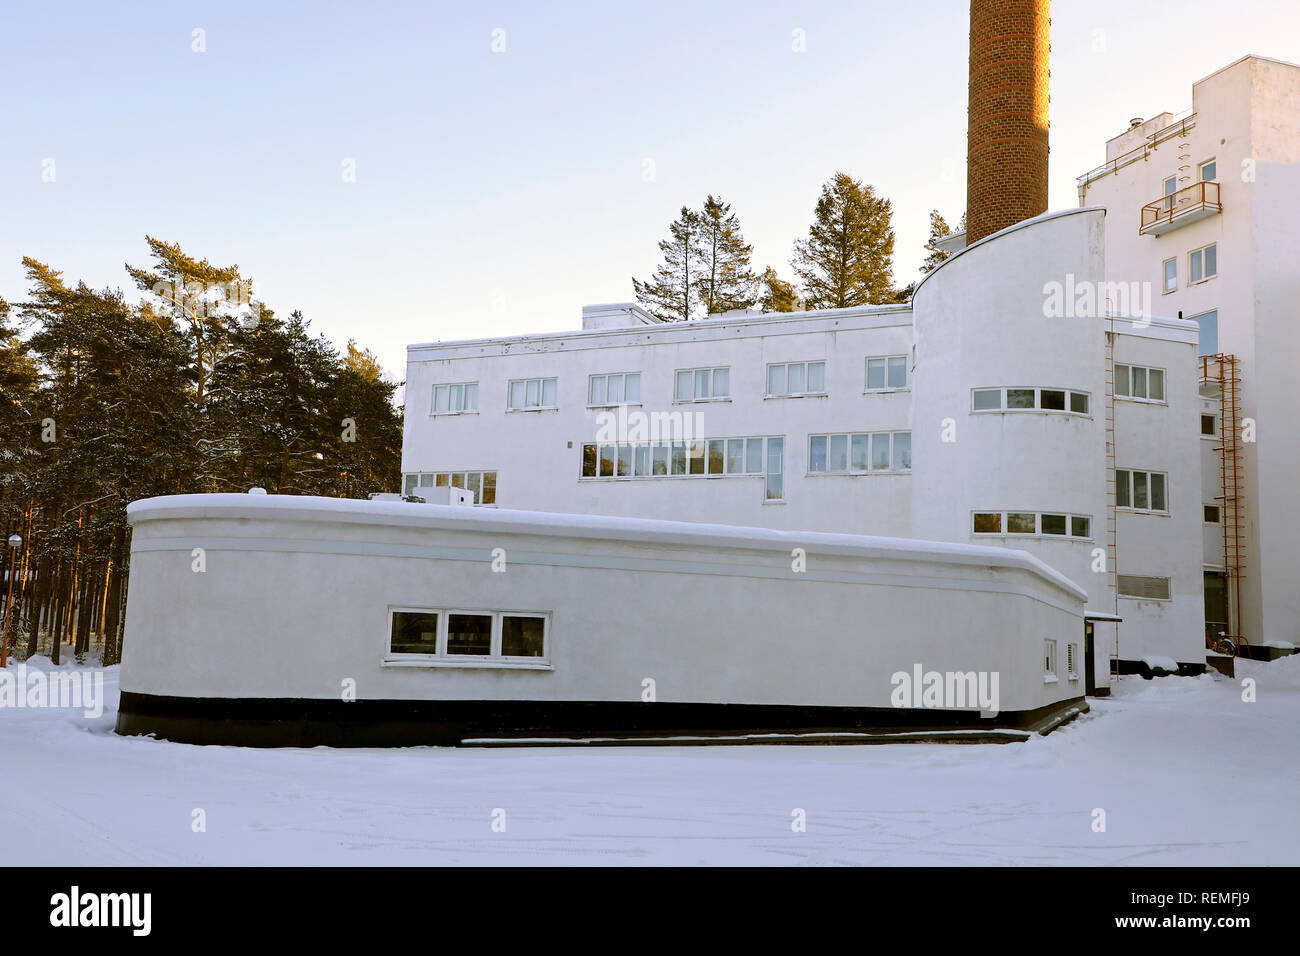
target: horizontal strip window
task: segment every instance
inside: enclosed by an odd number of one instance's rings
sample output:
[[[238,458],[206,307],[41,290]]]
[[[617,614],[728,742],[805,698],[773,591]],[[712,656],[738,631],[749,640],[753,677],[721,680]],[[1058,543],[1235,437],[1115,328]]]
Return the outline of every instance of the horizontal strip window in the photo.
[[[468,471],[466,472],[439,472],[413,473],[404,475],[403,494],[409,496],[420,496],[421,490],[436,487],[453,486],[472,493],[474,505],[491,505],[496,503],[497,471]]]
[[[825,361],[807,362],[770,364],[767,367],[767,397],[799,397],[809,395],[826,395]]]
[[[1116,469],[1116,507],[1132,510],[1157,513],[1167,513],[1167,475],[1163,473],[1131,470],[1127,469]]]
[[[588,405],[593,407],[610,406],[624,404],[636,404],[640,402],[640,373],[631,372],[627,373],[615,373],[590,376]]]
[[[549,614],[545,612],[459,610],[452,608],[392,608],[389,613],[389,640],[385,661],[391,663],[421,663],[429,665],[470,664],[505,666],[545,666],[549,659]]]
[[[514,380],[509,383],[507,410],[532,410],[553,409],[557,408],[557,378],[537,378],[536,379]]]
[[[908,361],[905,355],[894,356],[868,357],[866,361],[866,391],[879,391],[908,388]]]
[[[977,511],[972,514],[972,533],[978,535],[1036,535],[1091,539],[1091,518],[1084,515],[1014,511]]]
[[[1118,591],[1120,596],[1152,600],[1171,600],[1170,577],[1143,576],[1118,574]]]
[[[765,497],[771,500],[783,499],[783,439],[779,437],[739,437],[667,442],[588,443],[583,444],[580,479],[622,479],[766,476]]]
[[[809,435],[808,473],[813,474],[859,474],[889,472],[906,472],[911,470],[911,431]]]
[[[465,383],[443,384],[433,386],[432,414],[460,414],[478,411],[478,382],[467,382]]]
[[[1165,403],[1164,369],[1119,364],[1115,364],[1115,396],[1134,400]]]
[[[1060,388],[1034,387],[1000,387],[996,388],[978,388],[972,390],[972,411],[979,412],[1026,411],[1045,411],[1084,415],[1090,414],[1090,393],[1081,391]]]
[[[679,402],[706,401],[725,399],[730,396],[729,383],[729,367],[676,369],[674,399]]]

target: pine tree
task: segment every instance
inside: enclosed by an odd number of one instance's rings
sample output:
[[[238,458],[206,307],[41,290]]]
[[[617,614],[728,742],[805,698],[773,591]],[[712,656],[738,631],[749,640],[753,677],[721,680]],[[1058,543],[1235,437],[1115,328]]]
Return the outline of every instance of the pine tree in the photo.
[[[670,238],[660,241],[659,247],[664,259],[653,278],[643,282],[633,278],[632,282],[637,299],[649,312],[664,321],[688,321],[695,317],[700,267],[703,258],[702,237],[703,230],[700,214],[683,206],[677,220],[670,224]]]
[[[921,267],[922,273],[928,273],[954,253],[942,250],[939,246],[940,241],[955,234],[938,210],[932,210],[930,214],[930,231],[928,239],[924,247],[928,253]],[[966,219],[964,212],[957,232],[964,232]]]
[[[744,242],[737,216],[731,212],[731,206],[710,194],[698,214],[701,230],[701,267],[697,290],[705,315],[717,314],[735,309],[749,309],[755,301],[757,279],[750,266],[752,247]]]
[[[802,311],[804,307],[797,289],[793,284],[781,279],[773,267],[767,266],[760,278],[760,295],[758,306],[761,312],[787,312]]]
[[[894,235],[892,228],[892,206],[888,199],[877,196],[873,187],[861,183],[838,171],[822,188],[807,239],[796,242],[792,268],[802,281],[806,302],[811,309],[838,308],[890,301],[893,295],[892,266]]]

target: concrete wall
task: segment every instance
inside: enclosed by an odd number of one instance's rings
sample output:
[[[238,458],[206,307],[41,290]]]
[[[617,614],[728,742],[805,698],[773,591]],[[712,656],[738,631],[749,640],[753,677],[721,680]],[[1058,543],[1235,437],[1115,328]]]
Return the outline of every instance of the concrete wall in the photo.
[[[1067,642],[1082,641],[1082,591],[1025,553],[841,535],[806,535],[669,522],[281,496],[204,495],[151,499],[132,503],[128,512],[134,532],[122,680],[124,692],[179,697],[338,699],[343,680],[353,679],[360,699],[638,700],[646,678],[655,679],[658,701],[889,707],[892,673],[921,663],[927,670],[998,670],[1002,711],[1028,710],[1083,694],[1079,680],[1043,681],[1043,638],[1058,638],[1062,663]],[[389,607],[543,611],[550,615],[549,667],[386,665]],[[791,571],[793,547],[807,549],[807,571]],[[503,547],[508,569],[492,571],[492,551]],[[194,571],[194,548],[204,548],[206,570]]]

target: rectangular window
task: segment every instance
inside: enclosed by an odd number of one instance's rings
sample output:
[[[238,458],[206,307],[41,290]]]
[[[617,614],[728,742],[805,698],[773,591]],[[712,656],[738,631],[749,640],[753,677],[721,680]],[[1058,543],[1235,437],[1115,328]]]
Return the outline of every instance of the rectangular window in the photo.
[[[906,356],[884,356],[866,358],[867,376],[866,391],[900,389],[908,387],[908,361]]]
[[[1217,435],[1216,420],[1216,416],[1212,414],[1201,414],[1201,425],[1200,432],[1202,436],[1208,436],[1212,437]]]
[[[551,409],[556,408],[557,392],[557,379],[553,378],[518,380],[509,382],[508,399],[508,410],[528,410]]]
[[[848,435],[831,435],[829,438],[828,471],[837,472],[843,472],[848,470]]]
[[[1220,524],[1220,506],[1213,504],[1205,504],[1203,507],[1203,517],[1204,523],[1213,524]]]
[[[1198,356],[1214,355],[1219,352],[1217,321],[1217,309],[1191,317],[1190,321],[1197,322],[1199,329]]]
[[[689,442],[689,452],[688,457],[689,475],[701,475],[706,474],[706,442],[702,440]]]
[[[1007,534],[1033,534],[1037,533],[1036,513],[1027,513],[1009,512],[1007,516]]]
[[[405,493],[423,497],[422,488],[454,486],[471,493],[473,505],[495,504],[496,471],[472,471],[470,472],[436,473],[419,473],[406,475],[404,483]]]
[[[653,447],[652,476],[668,476],[669,458],[670,449],[668,445],[664,444],[657,444]]]
[[[1075,392],[1070,392],[1070,411],[1085,415],[1089,413],[1089,396],[1087,393]]]
[[[1066,394],[1064,390],[1046,389],[1040,390],[1040,409],[1049,410],[1064,411],[1066,407]]]
[[[477,400],[478,382],[435,385],[433,389],[433,405],[432,410],[434,414],[457,414],[478,411]]]
[[[1206,182],[1214,181],[1217,177],[1217,161],[1213,159],[1200,165],[1201,181]]]
[[[491,652],[492,616],[488,614],[448,614],[446,654],[453,655],[488,656]]]
[[[1085,516],[1071,516],[1071,535],[1075,537],[1086,538],[1091,538],[1090,525],[1090,518]]]
[[[640,373],[616,373],[590,376],[588,406],[611,406],[623,404],[634,404],[640,402],[640,391],[639,387]]]
[[[644,443],[636,443],[634,450],[634,475],[638,477],[649,477],[651,473],[651,445]]]
[[[813,473],[830,473],[834,474],[901,471],[911,470],[911,432],[878,432],[849,434],[809,435],[808,472]]]
[[[1116,469],[1116,483],[1117,487],[1116,500],[1117,507],[1150,512],[1167,512],[1166,477],[1165,473]]]
[[[745,474],[760,474],[764,473],[763,450],[763,438],[747,438],[745,454]]]
[[[1047,535],[1056,535],[1065,536],[1067,533],[1067,515],[1051,514],[1043,513],[1040,518],[1041,526],[1041,533]]]
[[[973,515],[973,532],[977,534],[1002,534],[1002,512],[992,513],[977,513]]]
[[[1057,672],[1057,642],[1053,639],[1045,639],[1043,648],[1044,660],[1044,677],[1048,680],[1056,680]]]
[[[1119,574],[1118,579],[1118,591],[1121,596],[1152,600],[1170,600],[1170,578]]]
[[[725,440],[714,439],[708,441],[708,462],[707,473],[711,475],[720,475],[725,473]]]
[[[783,500],[783,438],[768,438],[767,446],[766,500]]]
[[[391,631],[389,650],[391,654],[410,654],[433,655],[437,653],[438,628],[439,616],[438,612],[392,612]]]
[[[1210,245],[1193,251],[1189,253],[1189,282],[1197,283],[1213,277],[1217,274],[1217,244]]]
[[[1115,369],[1115,396],[1161,403],[1165,402],[1164,369],[1116,364]]]
[[[973,410],[983,410],[1002,409],[1002,389],[975,389],[973,393]]]
[[[728,439],[726,443],[726,474],[744,474],[744,457],[745,439]]]
[[[705,401],[729,398],[729,368],[725,367],[711,368],[684,369],[676,371],[675,400],[679,402]]]
[[[1163,291],[1167,293],[1177,290],[1177,258],[1171,258],[1163,261]]]
[[[1055,535],[1091,539],[1091,520],[1088,516],[1029,512],[974,512],[973,517],[973,534]]]
[[[805,395],[824,394],[825,370],[825,362],[772,364],[768,366],[768,397],[796,397]]]
[[[1008,388],[1007,393],[1007,409],[1031,409],[1035,407],[1035,389],[1029,388]]]
[[[904,471],[910,471],[912,467],[911,450],[911,432],[895,432],[894,436],[893,451],[893,462],[895,470]]]
[[[501,629],[501,656],[509,657],[540,658],[544,656],[545,618],[540,616],[510,615],[503,615]]]

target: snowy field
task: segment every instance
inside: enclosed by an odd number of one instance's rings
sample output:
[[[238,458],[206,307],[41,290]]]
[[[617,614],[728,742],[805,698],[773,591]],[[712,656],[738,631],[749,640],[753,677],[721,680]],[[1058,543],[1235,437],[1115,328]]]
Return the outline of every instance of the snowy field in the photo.
[[[564,749],[259,750],[192,746],[114,735],[118,669],[106,671],[107,708],[101,718],[85,718],[79,710],[0,709],[0,819],[6,821],[0,865],[451,864],[870,864],[1283,865],[1300,863],[1300,816],[1295,811],[1300,759],[1300,655],[1272,664],[1239,663],[1238,679],[1123,679],[1115,697],[1051,736],[1011,745],[778,746]],[[1242,702],[1241,677],[1257,678],[1257,702]],[[806,811],[806,832],[791,828],[796,808]],[[1105,810],[1105,832],[1094,832],[1094,808]],[[195,810],[203,810],[207,832],[192,831]],[[505,832],[492,829],[496,810],[504,810]]]

